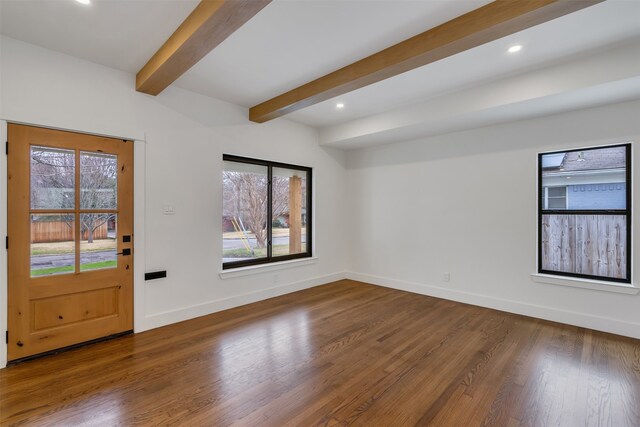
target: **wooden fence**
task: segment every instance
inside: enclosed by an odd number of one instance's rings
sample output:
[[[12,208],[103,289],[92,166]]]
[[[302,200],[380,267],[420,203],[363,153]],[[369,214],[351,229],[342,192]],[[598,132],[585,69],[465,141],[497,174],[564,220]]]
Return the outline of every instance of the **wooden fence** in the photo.
[[[615,278],[627,278],[627,246],[626,217],[622,215],[542,215],[542,268],[546,270],[566,272]]]
[[[69,223],[62,221],[54,221],[50,222],[46,221],[37,221],[35,222],[31,222],[31,243],[61,242],[64,241],[73,241],[75,237],[75,232],[73,228],[73,223]],[[106,222],[94,230],[94,239],[107,239],[108,226]],[[82,238],[87,240],[87,231],[84,231]]]

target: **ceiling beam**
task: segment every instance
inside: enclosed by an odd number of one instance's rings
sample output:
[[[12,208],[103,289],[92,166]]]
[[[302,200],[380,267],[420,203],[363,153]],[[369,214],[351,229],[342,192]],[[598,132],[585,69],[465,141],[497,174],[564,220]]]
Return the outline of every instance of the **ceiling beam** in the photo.
[[[598,3],[605,0],[497,0],[358,61],[255,106],[250,109],[250,121],[262,123],[411,70],[523,30]]]
[[[193,11],[139,72],[136,76],[136,91],[156,96],[234,32],[266,6],[272,0],[202,0]]]

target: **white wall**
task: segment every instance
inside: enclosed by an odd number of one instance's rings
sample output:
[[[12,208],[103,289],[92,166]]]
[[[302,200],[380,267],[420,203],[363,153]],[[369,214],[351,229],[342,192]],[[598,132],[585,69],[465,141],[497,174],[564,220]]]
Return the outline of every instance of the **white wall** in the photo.
[[[248,123],[246,109],[172,87],[156,98],[134,92],[134,76],[7,38],[2,38],[0,62],[0,119],[136,139],[136,240],[135,326],[139,331],[275,295],[341,278],[347,268],[351,277],[374,283],[640,337],[640,297],[534,283],[528,276],[536,270],[536,152],[640,139],[640,102],[633,102],[356,151],[347,153],[319,146],[316,130],[281,119],[261,125]],[[315,191],[315,243],[318,262],[293,268],[221,280],[218,275],[221,253],[221,155],[227,153],[264,158],[314,167]],[[0,260],[0,332],[6,321],[6,264],[4,250]],[[6,162],[0,160],[0,236],[6,220]],[[167,279],[143,282],[142,273],[159,269],[168,270]],[[640,227],[635,227],[635,273],[639,275]],[[161,209],[166,202],[175,205],[176,216],[162,216]],[[638,192],[639,172],[635,167],[635,213],[640,212]],[[0,366],[4,366],[6,347],[0,339]],[[451,272],[451,283],[442,282],[443,272]],[[635,147],[635,165],[640,164],[640,150]]]
[[[536,272],[536,152],[640,140],[640,101],[636,101],[413,141],[349,152],[347,161],[348,203],[351,230],[349,251],[350,277],[383,285],[632,336],[640,338],[640,295],[629,295],[537,283],[529,275]],[[636,219],[640,210],[640,146],[634,146],[634,210]],[[637,285],[640,272],[640,227],[634,227],[634,281]],[[445,271],[451,273],[451,283],[443,281]]]
[[[135,76],[8,38],[3,38],[1,64],[2,120],[136,139],[135,250],[136,261],[135,306],[135,329],[139,331],[283,293],[342,278],[347,263],[342,243],[346,228],[343,215],[345,199],[345,154],[334,149],[320,148],[316,130],[285,120],[277,120],[261,125],[248,122],[246,109],[176,88],[169,88],[156,98],[135,92]],[[221,269],[221,170],[223,152],[314,167],[315,217],[314,245],[317,262],[281,270],[222,280],[217,274]],[[1,304],[6,293],[6,263],[1,263],[0,319],[6,320],[6,304]],[[141,270],[152,271],[160,269],[169,271],[166,279],[144,282]],[[162,204],[174,204],[176,211],[174,216],[162,215]],[[7,352],[2,339],[0,346],[0,367]],[[6,211],[6,196],[1,192],[0,211]],[[3,162],[0,176],[7,176]]]

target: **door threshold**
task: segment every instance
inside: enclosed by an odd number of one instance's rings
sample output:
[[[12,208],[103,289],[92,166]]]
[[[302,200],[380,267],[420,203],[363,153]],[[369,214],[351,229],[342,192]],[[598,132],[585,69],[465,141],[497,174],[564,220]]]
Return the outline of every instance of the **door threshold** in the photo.
[[[102,342],[110,340],[121,337],[126,335],[133,334],[133,330],[129,330],[122,332],[103,337],[98,338],[80,343],[71,345],[57,349],[52,350],[36,354],[13,360],[7,362],[7,367],[15,365],[36,359],[38,359],[57,354],[73,350],[93,344]]]

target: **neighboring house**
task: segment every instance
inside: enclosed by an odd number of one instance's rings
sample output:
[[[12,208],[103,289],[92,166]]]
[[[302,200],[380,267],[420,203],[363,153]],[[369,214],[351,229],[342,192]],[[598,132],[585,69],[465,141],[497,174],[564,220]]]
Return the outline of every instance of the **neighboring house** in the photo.
[[[613,209],[625,209],[626,196],[625,173],[625,147],[613,147],[612,148],[545,155],[543,159],[542,169],[544,179],[541,200],[543,209],[572,210]]]

